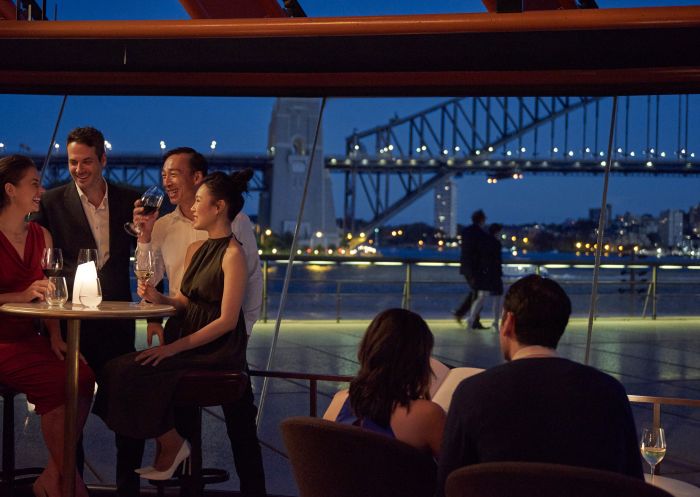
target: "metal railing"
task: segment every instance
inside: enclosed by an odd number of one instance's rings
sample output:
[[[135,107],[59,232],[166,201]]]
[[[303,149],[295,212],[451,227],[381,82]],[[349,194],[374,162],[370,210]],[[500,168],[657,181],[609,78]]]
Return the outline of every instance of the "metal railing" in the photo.
[[[320,293],[334,300],[335,318],[338,323],[342,318],[344,301],[352,297],[372,295],[400,296],[401,306],[409,310],[419,296],[440,297],[464,292],[465,284],[464,280],[426,279],[415,276],[415,270],[422,267],[455,268],[451,274],[457,275],[459,264],[456,260],[440,260],[416,258],[390,258],[299,255],[294,264],[337,266],[351,265],[374,266],[399,266],[404,270],[401,279],[374,280],[345,278],[324,280],[327,286],[334,286],[334,290]],[[654,260],[618,262],[614,260],[604,262],[601,266],[603,271],[614,270],[625,273],[616,275],[617,279],[602,279],[598,285],[609,290],[617,287],[617,292],[630,294],[630,314],[634,315],[635,299],[643,294],[642,317],[650,316],[654,320],[658,315],[658,302],[660,297],[670,295],[697,298],[700,304],[700,262],[671,263]],[[503,277],[505,285],[528,273],[547,274],[555,280],[564,271],[593,270],[592,262],[585,260],[543,260],[511,259],[504,261],[504,271],[513,270],[518,274]],[[274,295],[269,288],[282,279],[270,276],[272,264],[286,262],[285,255],[261,255],[263,266],[263,294],[262,321],[267,323],[270,300]],[[401,287],[401,292],[365,292],[349,291],[350,287],[361,283],[369,290],[374,285]],[[568,279],[560,281],[565,287],[576,288],[590,287],[591,280],[582,277],[577,280]],[[679,270],[697,270],[697,277],[693,274],[681,282],[669,277]],[[417,293],[416,287],[438,283],[445,291],[432,291],[428,294]],[[686,287],[696,290],[685,293],[669,292],[665,294],[659,291],[660,286],[666,289]],[[309,284],[310,280],[292,277],[290,294],[295,295],[294,284]],[[607,294],[603,293],[599,298],[605,298]],[[658,278],[663,275],[661,284]]]

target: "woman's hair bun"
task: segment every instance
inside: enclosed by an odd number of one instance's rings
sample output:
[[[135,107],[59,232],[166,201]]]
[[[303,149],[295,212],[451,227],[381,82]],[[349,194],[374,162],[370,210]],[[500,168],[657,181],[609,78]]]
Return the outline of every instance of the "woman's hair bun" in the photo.
[[[248,190],[247,184],[254,174],[253,168],[247,168],[234,172],[230,176],[237,190],[241,192],[247,192]]]

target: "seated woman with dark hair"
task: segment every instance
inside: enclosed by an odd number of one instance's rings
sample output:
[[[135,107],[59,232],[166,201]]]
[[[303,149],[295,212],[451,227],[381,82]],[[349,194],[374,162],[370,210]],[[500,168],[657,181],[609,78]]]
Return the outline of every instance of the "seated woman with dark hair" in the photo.
[[[32,486],[36,497],[61,497],[61,485],[63,477],[63,445],[65,413],[65,343],[61,337],[58,320],[50,319],[42,320],[50,337],[41,336],[33,318],[4,315],[0,316],[0,383],[26,395],[28,400],[36,405],[36,411],[41,417],[41,431],[49,453],[47,466]],[[0,159],[0,245],[0,304],[44,301],[49,285],[42,272],[41,260],[44,248],[53,247],[51,234],[35,222],[26,222],[27,214],[39,211],[39,199],[43,191],[38,170],[30,158],[20,155],[11,155]],[[82,430],[89,410],[94,388],[94,374],[81,359],[78,372],[78,431]],[[74,497],[87,497],[87,490],[80,475],[75,473],[76,488]]]
[[[189,370],[204,369],[213,370],[230,369],[243,371],[246,365],[247,334],[241,309],[247,278],[247,270],[242,247],[232,234],[231,223],[243,206],[243,195],[253,170],[247,169],[230,177],[219,171],[206,177],[197,192],[192,210],[194,217],[193,228],[208,231],[208,239],[190,244],[185,259],[185,271],[179,292],[172,298],[157,292],[152,285],[139,282],[138,294],[150,302],[173,305],[182,314],[181,337],[173,342],[115,358],[105,366],[104,380],[98,391],[95,410],[114,432],[136,439],[156,438],[158,447],[154,464],[136,471],[145,479],[162,480],[170,478],[178,467],[189,458],[190,447],[175,427],[175,410],[173,398],[179,379]]]
[[[432,333],[426,323],[418,314],[402,309],[388,309],[376,316],[370,324],[360,344],[358,354],[361,369],[351,383],[349,389],[337,393],[324,415],[324,419],[354,425],[393,437],[417,448],[429,451],[435,456],[439,455],[446,415],[441,407],[428,399],[432,373],[430,365],[430,357],[434,341]]]

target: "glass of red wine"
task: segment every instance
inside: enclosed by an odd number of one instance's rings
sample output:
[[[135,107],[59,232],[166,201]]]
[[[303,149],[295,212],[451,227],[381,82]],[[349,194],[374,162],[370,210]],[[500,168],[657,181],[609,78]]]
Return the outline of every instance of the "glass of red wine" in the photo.
[[[162,203],[164,196],[163,191],[157,186],[152,186],[144,192],[141,198],[141,205],[143,209],[142,215],[148,215],[158,210]],[[140,227],[136,224],[132,222],[127,222],[124,226],[125,231],[129,234],[136,237],[140,236]]]
[[[41,261],[41,266],[45,277],[55,277],[59,276],[63,268],[63,256],[61,248],[46,247],[43,250]]]

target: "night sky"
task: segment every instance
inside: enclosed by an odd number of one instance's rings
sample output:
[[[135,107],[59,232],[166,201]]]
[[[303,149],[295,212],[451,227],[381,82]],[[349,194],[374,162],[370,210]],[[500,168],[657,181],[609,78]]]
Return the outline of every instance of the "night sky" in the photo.
[[[207,152],[211,140],[217,140],[217,153],[265,153],[273,98],[129,97],[69,97],[58,135],[58,142],[62,144],[68,131],[77,126],[92,125],[101,129],[117,152],[158,152],[160,139],[170,147],[187,145]],[[530,176],[521,181],[502,181],[495,185],[487,185],[485,176],[465,176],[457,182],[459,197],[459,222],[466,223],[472,210],[483,208],[491,220],[507,224],[530,222],[560,222],[567,218],[587,217],[589,207],[600,207],[603,177],[578,176]],[[325,154],[344,154],[346,136],[354,129],[363,130],[386,122],[395,115],[403,116],[426,108],[445,99],[418,99],[382,98],[378,99],[332,99],[328,102],[323,125]],[[700,202],[700,178],[632,177],[612,176],[608,200],[615,214],[627,211],[658,215],[659,211],[670,208],[686,209]],[[0,142],[5,144],[4,152],[18,152],[20,143],[29,146],[33,153],[45,153],[60,105],[60,96],[0,95]],[[309,17],[341,15],[369,15],[474,12],[485,11],[480,1],[468,0],[357,0],[353,2],[320,0],[300,0]],[[112,19],[188,19],[178,0],[162,0],[147,2],[140,0],[107,1],[103,0],[48,0],[48,11],[52,16],[54,3],[58,3],[58,18],[64,20]],[[392,219],[391,224],[423,221],[432,224],[432,196],[428,195]],[[698,4],[692,1],[597,0],[601,8]],[[691,119],[689,149],[700,155],[700,120],[694,113]],[[341,215],[342,175],[333,175],[337,216]],[[253,215],[257,210],[257,201],[252,197],[245,209]],[[369,216],[368,212],[360,208],[358,214]],[[691,96],[692,102],[700,102],[699,96]]]

